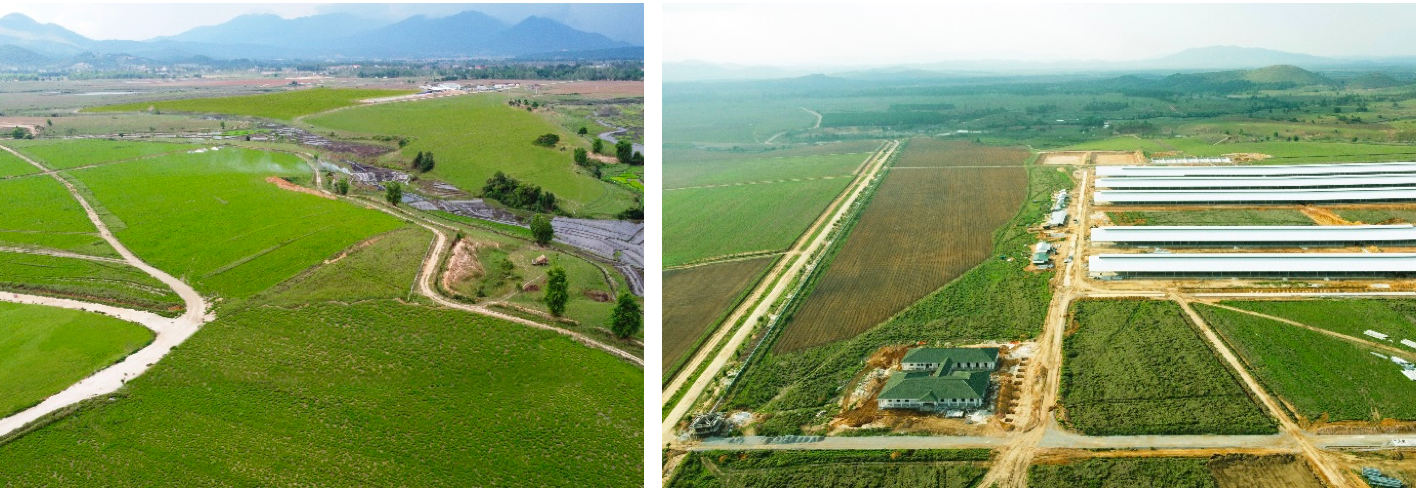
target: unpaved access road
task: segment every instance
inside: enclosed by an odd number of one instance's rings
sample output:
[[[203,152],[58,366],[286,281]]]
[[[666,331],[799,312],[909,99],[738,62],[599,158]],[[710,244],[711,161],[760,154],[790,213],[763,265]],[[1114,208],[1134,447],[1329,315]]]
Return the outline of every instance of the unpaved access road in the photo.
[[[710,338],[673,381],[662,393],[662,403],[668,403],[676,391],[683,386],[722,338],[732,332],[738,318],[747,315],[745,320],[715,357],[686,391],[662,422],[662,441],[666,443],[676,442],[674,430],[710,384],[714,382],[723,368],[749,336],[758,319],[766,317],[777,298],[785,293],[791,281],[806,265],[810,258],[828,242],[825,227],[842,219],[870,182],[875,179],[900,143],[893,140],[873,156],[874,160],[833,207],[812,226],[786,255],[776,268],[762,279],[753,294],[743,301],[742,307],[721,324],[719,331]],[[783,266],[790,262],[790,266],[783,270]],[[800,259],[792,262],[791,257]]]
[[[130,251],[113,235],[94,210],[72,184],[55,172],[6,146],[0,146],[4,150],[35,166],[64,185],[74,199],[79,202],[103,239],[116,250],[126,263],[141,270],[164,283],[183,299],[186,310],[180,317],[169,319],[150,313],[72,300],[0,292],[0,301],[41,305],[96,312],[140,324],[156,333],[156,338],[152,343],[117,363],[101,370],[30,408],[0,420],[0,435],[8,434],[59,409],[90,398],[114,392],[123,386],[126,381],[140,375],[192,335],[205,323],[214,318],[206,314],[208,304],[196,290],[167,273],[147,264]]]

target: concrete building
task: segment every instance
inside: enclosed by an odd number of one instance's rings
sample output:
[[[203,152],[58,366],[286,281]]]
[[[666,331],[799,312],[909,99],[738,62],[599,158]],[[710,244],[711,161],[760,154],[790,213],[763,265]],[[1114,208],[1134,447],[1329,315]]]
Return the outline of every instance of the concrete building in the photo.
[[[1087,258],[1090,277],[1101,279],[1153,278],[1333,278],[1395,278],[1416,277],[1416,253],[1225,253],[1203,254],[1150,253],[1146,254],[1100,254]]]
[[[916,348],[908,351],[901,362],[901,371],[893,374],[877,397],[878,406],[882,409],[912,409],[930,411],[982,408],[988,393],[990,372],[996,369],[998,364],[998,348]]]
[[[1211,248],[1232,247],[1339,247],[1376,245],[1393,246],[1416,246],[1416,226],[1409,224],[1391,225],[1306,226],[1110,226],[1091,229],[1091,241],[1096,244],[1109,244],[1120,247],[1206,247]]]

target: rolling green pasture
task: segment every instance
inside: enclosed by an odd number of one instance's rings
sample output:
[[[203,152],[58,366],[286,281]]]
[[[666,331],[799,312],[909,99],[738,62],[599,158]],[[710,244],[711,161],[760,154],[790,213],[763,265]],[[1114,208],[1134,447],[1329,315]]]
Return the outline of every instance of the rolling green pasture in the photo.
[[[250,303],[288,306],[327,301],[356,301],[385,298],[406,298],[413,288],[419,268],[430,246],[433,234],[423,228],[411,225],[371,237],[328,259],[320,266],[305,271],[252,297]]]
[[[1132,151],[1141,150],[1147,152],[1161,152],[1175,149],[1162,141],[1128,136],[1120,136],[1077,144],[1059,148],[1057,150],[1084,150],[1107,151]]]
[[[1179,306],[1170,301],[1089,300],[1073,303],[1072,319],[1079,328],[1065,339],[1060,401],[1066,411],[1065,422],[1072,428],[1087,435],[1190,434],[1273,434],[1277,427],[1195,331]]]
[[[702,451],[689,453],[667,487],[680,488],[849,488],[858,487],[877,488],[966,488],[975,486],[987,471],[991,452],[986,449],[936,449],[932,450],[803,450],[781,451]]]
[[[612,215],[632,206],[634,194],[612,183],[601,181],[573,163],[573,150],[582,139],[536,115],[507,105],[503,96],[473,95],[405,103],[394,103],[354,108],[309,118],[304,121],[322,128],[365,135],[397,135],[410,137],[413,141],[392,158],[401,158],[397,165],[410,160],[421,150],[435,153],[437,164],[429,177],[444,180],[470,192],[479,193],[489,178],[499,171],[523,181],[529,181],[556,195],[569,212],[591,215]],[[561,135],[561,147],[544,149],[531,143],[536,137],[548,133]]]
[[[93,373],[118,361],[151,342],[155,335],[142,326],[94,313],[44,306],[0,303],[0,418],[32,406],[53,395]]]
[[[11,291],[89,301],[127,308],[150,311],[169,316],[177,316],[184,305],[183,301],[166,285],[142,271],[129,265],[51,256],[0,252],[0,289]]]
[[[759,251],[777,251],[789,247],[841,192],[849,184],[849,179],[822,180],[667,191],[663,193],[663,214],[674,218],[664,222],[664,265],[669,266],[722,255]]]
[[[382,213],[366,210],[341,202],[285,190],[263,180],[270,176],[308,177],[309,169],[300,159],[288,154],[228,148],[216,152],[172,155],[70,172],[108,213],[105,218],[121,241],[151,264],[182,278],[207,294],[242,298],[267,288],[369,236],[399,227],[398,220]]]
[[[97,400],[84,403],[76,412],[0,446],[0,486],[223,486],[256,487],[322,486],[511,487],[632,487],[643,482],[643,372],[605,353],[586,348],[561,335],[451,309],[437,309],[389,300],[369,300],[350,304],[330,302],[295,308],[256,306],[220,316],[149,371],[115,394],[116,401]]]
[[[615,303],[596,301],[590,293],[606,294],[613,300],[612,287],[624,290],[624,286],[610,283],[603,272],[594,264],[586,260],[564,252],[527,246],[506,256],[521,270],[528,273],[521,279],[521,284],[532,283],[540,288],[536,291],[517,291],[507,298],[507,302],[544,312],[549,312],[544,302],[546,287],[546,272],[549,266],[535,266],[530,264],[538,255],[546,255],[552,264],[560,265],[566,271],[570,298],[567,304],[565,316],[580,322],[579,329],[609,328]],[[638,335],[642,337],[642,330]]]
[[[775,134],[788,130],[809,127],[816,122],[816,117],[804,111],[790,100],[769,101],[756,99],[746,103],[740,100],[735,102],[714,99],[706,100],[693,100],[675,97],[673,87],[666,87],[663,108],[663,140],[666,145],[685,143],[724,144],[739,144],[748,145],[764,143]]]
[[[29,174],[39,172],[39,169],[10,153],[0,149],[0,178]],[[10,144],[12,147],[16,145]]]
[[[1110,211],[1106,213],[1114,224],[1125,226],[1226,226],[1249,225],[1315,225],[1314,221],[1296,209],[1198,209],[1179,211]]]
[[[180,152],[203,147],[195,144],[125,141],[94,139],[73,139],[71,140],[36,140],[29,142],[15,144],[16,149],[51,169],[65,169],[99,163],[138,158],[166,153]]]
[[[1071,464],[1044,464],[1031,466],[1028,470],[1028,486],[1036,488],[1211,488],[1219,486],[1207,465],[1208,460],[1203,458],[1156,457],[1152,458],[1094,458]]]
[[[1411,381],[1400,374],[1399,367],[1388,360],[1372,355],[1367,348],[1312,331],[1255,316],[1198,304],[1198,310],[1210,324],[1220,332],[1265,386],[1287,402],[1298,415],[1313,421],[1324,415],[1331,421],[1373,421],[1388,418],[1400,420],[1416,420],[1416,393],[1411,390]]]
[[[102,113],[64,114],[58,117],[48,118],[55,124],[45,130],[46,134],[57,136],[103,135],[122,134],[165,133],[221,131],[221,121],[185,115],[137,113],[116,114]],[[226,121],[228,129],[245,124],[237,121]]]
[[[880,145],[875,141],[856,141],[761,152],[712,151],[697,149],[669,149],[664,152],[664,187],[669,189],[682,187],[802,178],[838,177],[852,174]]]
[[[59,182],[47,176],[35,176],[16,179],[0,180],[0,210],[11,210],[0,214],[0,246],[36,247],[59,249],[94,255],[116,256],[116,252],[103,241],[79,204]]]
[[[300,116],[358,104],[360,100],[414,93],[410,90],[362,89],[334,89],[320,88],[290,90],[266,94],[225,97],[201,98],[130,103],[86,108],[83,112],[142,112],[151,110],[164,111],[225,114],[260,117],[287,120]]]
[[[1416,341],[1416,323],[1412,323],[1416,315],[1416,302],[1401,300],[1349,299],[1329,299],[1313,301],[1226,301],[1225,305],[1287,319],[1322,329],[1392,346],[1394,348],[1416,351],[1416,348],[1400,344],[1401,338]],[[1366,336],[1362,332],[1371,329],[1391,336],[1391,340],[1385,341]]]

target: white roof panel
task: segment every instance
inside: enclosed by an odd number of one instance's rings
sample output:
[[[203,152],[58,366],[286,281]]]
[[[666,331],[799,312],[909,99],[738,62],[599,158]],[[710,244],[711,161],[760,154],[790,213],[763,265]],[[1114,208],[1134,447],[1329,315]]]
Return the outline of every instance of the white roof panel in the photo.
[[[1126,204],[1149,203],[1186,203],[1298,202],[1386,201],[1399,201],[1416,200],[1416,187],[1378,187],[1374,188],[1307,189],[1236,189],[1202,190],[1189,189],[1173,190],[1108,190],[1095,192],[1095,203],[1100,204],[1111,203]]]
[[[1392,162],[1388,163],[1352,163],[1289,165],[1227,165],[1205,166],[1100,166],[1096,168],[1098,177],[1175,177],[1194,176],[1198,177],[1251,176],[1337,175],[1344,174],[1416,173],[1416,162]]]
[[[1416,173],[1411,174],[1376,174],[1354,175],[1300,176],[1253,177],[1118,177],[1098,178],[1095,183],[1095,188],[1118,189],[1185,189],[1230,188],[1303,188],[1326,187],[1416,186]]]
[[[1302,226],[1113,226],[1093,228],[1090,233],[1093,242],[1134,243],[1165,243],[1184,242],[1193,243],[1214,242],[1218,243],[1253,242],[1297,243],[1310,242],[1357,242],[1416,241],[1416,226],[1408,224],[1395,225]]]
[[[1162,254],[1100,254],[1088,258],[1088,267],[1093,273],[1100,272],[1130,273],[1163,272],[1221,273],[1226,272],[1270,272],[1274,273],[1297,272],[1416,272],[1416,254],[1410,253],[1245,253],[1199,254],[1166,253]]]

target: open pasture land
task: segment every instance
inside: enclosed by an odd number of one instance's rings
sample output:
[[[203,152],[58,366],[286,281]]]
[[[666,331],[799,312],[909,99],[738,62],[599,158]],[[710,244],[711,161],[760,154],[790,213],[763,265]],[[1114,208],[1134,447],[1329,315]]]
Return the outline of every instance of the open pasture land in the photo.
[[[531,264],[538,256],[545,255],[550,263],[561,266],[566,272],[569,296],[564,316],[579,323],[575,328],[605,335],[610,326],[616,291],[628,291],[622,280],[611,283],[619,273],[612,269],[610,279],[596,264],[571,254],[549,249],[540,248],[525,242],[519,242],[514,250],[509,250],[500,257],[513,263],[519,279],[506,299],[508,303],[549,314],[549,310],[544,301],[547,288],[547,272],[550,266],[538,266]],[[484,267],[501,265],[484,260]],[[631,348],[626,350],[638,351],[643,349]],[[611,343],[619,339],[605,339]],[[642,338],[642,331],[636,335]]]
[[[1086,300],[1073,303],[1070,334],[1064,341],[1064,361],[1061,383],[1061,399],[1067,425],[1087,435],[1258,434],[1274,433],[1277,427],[1198,334],[1177,304],[1167,301],[1125,300]]]
[[[0,303],[0,377],[0,417],[4,417],[34,405],[97,371],[118,361],[151,342],[155,334],[141,326],[98,314],[45,306]]]
[[[762,257],[663,272],[662,329],[663,346],[661,359],[665,377],[672,377],[676,369],[703,341],[713,327],[726,318],[732,308],[738,304],[749,289],[775,261],[775,257]]]
[[[874,327],[988,258],[993,250],[993,232],[1015,215],[1027,194],[1027,172],[1021,166],[1009,168],[925,168],[891,169],[799,311],[789,321],[775,348],[778,352],[791,351],[848,339]],[[969,160],[972,145],[941,152],[934,148],[920,147],[940,159]],[[904,151],[907,156],[917,148],[912,142]],[[1026,157],[1025,151],[1013,155]]]
[[[695,149],[669,149],[664,152],[664,188],[669,189],[687,187],[796,179],[851,176],[870,155],[880,147],[879,141],[866,141],[834,143],[760,152],[738,152]]]
[[[935,450],[810,450],[772,451],[712,451],[692,452],[686,455],[677,473],[667,486],[679,488],[892,488],[965,488],[975,486],[987,471],[991,452],[986,449],[939,449]]]
[[[337,89],[318,87],[319,88],[284,90],[266,94],[140,102],[84,108],[84,112],[142,112],[152,110],[159,111],[224,114],[286,120],[301,116],[359,104],[359,100],[417,93],[413,90],[360,89]]]
[[[946,140],[931,138],[913,138],[908,141],[893,167],[899,168],[920,167],[1017,167],[1025,164],[1030,155],[1028,150],[1010,147],[985,146],[966,141]]]
[[[1371,209],[1338,208],[1331,210],[1346,221],[1370,224],[1416,223],[1416,209],[1379,208]]]
[[[677,265],[714,257],[751,252],[771,252],[785,250],[818,218],[849,183],[849,179],[833,179],[753,185],[675,190],[663,192],[664,239],[663,248],[665,266]]]
[[[51,169],[65,169],[121,160],[133,159],[167,153],[181,152],[205,147],[195,144],[125,141],[97,139],[66,139],[62,140],[37,140],[14,143],[15,149]]]
[[[1069,169],[1028,167],[1027,197],[1016,217],[994,232],[993,255],[1010,257],[1013,261],[987,260],[905,309],[883,324],[849,340],[787,353],[769,352],[744,373],[737,392],[729,399],[730,405],[774,414],[757,428],[759,435],[802,433],[804,424],[819,427],[841,409],[835,398],[863,368],[868,357],[883,346],[910,344],[923,340],[933,343],[969,344],[987,341],[1018,340],[1035,337],[1043,325],[1052,297],[1051,282],[1053,271],[1031,272],[1023,267],[1031,253],[1028,247],[1037,241],[1034,229],[1051,208],[1053,191],[1074,186]]]
[[[642,484],[643,428],[642,371],[608,354],[587,348],[561,335],[452,309],[436,309],[390,300],[372,300],[349,304],[330,302],[294,308],[256,306],[229,313],[210,323],[146,374],[129,382],[114,398],[85,402],[76,412],[0,446],[0,486],[219,486],[264,487],[316,486],[523,487],[628,487]]]
[[[1416,324],[1412,323],[1416,315],[1416,302],[1408,300],[1366,299],[1327,299],[1307,301],[1225,301],[1225,305],[1287,319],[1303,324],[1410,351],[1416,351],[1416,347],[1400,344],[1401,339],[1409,339],[1416,343]],[[1364,335],[1365,330],[1373,330],[1390,336],[1388,342]]]
[[[1193,488],[1321,488],[1321,483],[1308,467],[1304,458],[1295,454],[1276,454],[1260,455],[1236,453],[1232,454],[1218,454],[1208,457],[1087,457],[1079,461],[1050,461],[1029,467],[1029,486],[1043,488],[1121,488],[1125,487],[1148,488],[1186,487]],[[1047,455],[1046,460],[1059,459]]]
[[[413,286],[419,267],[431,244],[433,234],[423,228],[411,225],[370,237],[327,259],[321,264],[252,297],[251,303],[278,305],[298,305],[323,301],[342,301],[349,302],[381,298],[406,297]]]
[[[309,178],[310,169],[302,160],[289,154],[226,148],[201,154],[178,154],[72,171],[73,180],[81,182],[94,199],[108,214],[104,217],[120,240],[150,264],[182,278],[209,296],[244,297],[263,290],[372,235],[399,227],[398,219],[345,203],[282,189],[265,181],[269,176]]]
[[[686,143],[733,146],[764,144],[775,135],[789,130],[808,128],[815,124],[817,118],[804,110],[793,100],[763,100],[755,98],[748,102],[735,98],[704,97],[700,95],[681,92],[675,89],[689,84],[666,84],[664,88],[663,119],[663,142],[667,145]]]
[[[124,264],[40,255],[0,252],[0,289],[10,291],[88,301],[133,309],[150,311],[168,316],[177,316],[184,307],[182,300],[163,283],[134,267]]]
[[[0,213],[0,246],[11,246],[29,248],[49,248],[102,256],[117,256],[116,252],[97,234],[97,230],[87,218],[81,206],[61,184],[48,176],[32,176],[16,179],[0,180],[0,210],[7,210]]]
[[[1251,226],[1274,225],[1315,225],[1314,220],[1296,209],[1205,209],[1197,208],[1192,210],[1162,211],[1106,211],[1108,217],[1115,225],[1126,226],[1230,226],[1247,225]]]
[[[0,179],[8,177],[30,174],[40,172],[39,169],[8,152],[0,151]]]
[[[1329,421],[1377,421],[1388,419],[1407,421],[1416,420],[1416,390],[1412,389],[1413,382],[1401,375],[1399,367],[1387,359],[1371,355],[1370,349],[1320,333],[1247,314],[1198,304],[1198,310],[1210,324],[1222,334],[1229,345],[1242,357],[1252,373],[1271,391],[1281,398],[1291,411],[1310,422],[1325,417]]]
[[[468,192],[480,193],[487,180],[499,171],[525,182],[530,182],[554,194],[571,213],[603,216],[612,215],[633,206],[634,194],[615,184],[598,180],[573,162],[573,150],[578,146],[589,149],[589,144],[574,144],[582,139],[535,114],[507,105],[507,97],[494,94],[476,94],[415,102],[391,103],[359,107],[304,119],[307,123],[356,136],[396,135],[409,137],[412,141],[398,153],[390,153],[388,164],[401,166],[421,151],[432,151],[438,163],[428,177],[444,180]],[[542,134],[559,134],[561,143],[556,149],[535,146],[532,141]]]

